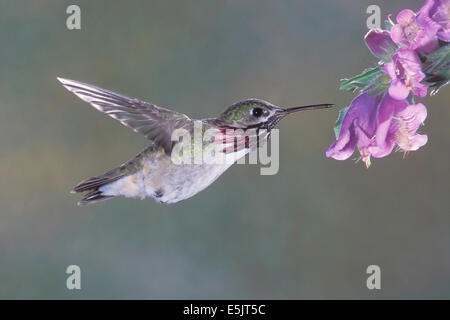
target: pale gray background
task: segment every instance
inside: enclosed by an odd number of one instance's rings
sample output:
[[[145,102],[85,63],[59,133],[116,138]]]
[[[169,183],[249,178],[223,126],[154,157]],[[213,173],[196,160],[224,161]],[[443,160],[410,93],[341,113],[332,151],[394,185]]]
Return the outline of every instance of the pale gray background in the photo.
[[[274,176],[259,176],[259,166],[234,166],[209,188],[192,199],[172,205],[161,205],[149,200],[119,199],[84,208],[75,206],[79,197],[68,192],[80,180],[106,171],[134,156],[148,141],[71,95],[56,80],[57,75],[77,79],[169,107],[196,117],[214,116],[236,100],[257,96],[283,106],[333,102],[344,108],[354,95],[338,91],[339,79],[356,74],[377,62],[363,45],[367,5],[380,4],[383,16],[405,8],[418,9],[423,1],[210,1],[8,1],[0,2],[0,298],[312,298],[450,298],[450,286],[449,107],[449,88],[444,88],[439,96],[423,99],[430,112],[422,132],[429,134],[429,143],[419,151],[410,153],[405,160],[400,152],[376,161],[368,171],[361,162],[327,160],[323,152],[334,139],[332,127],[338,110],[328,110],[298,114],[280,123],[280,172]],[[375,292],[365,289],[365,268],[372,263],[382,267],[382,291]],[[76,292],[65,289],[66,267],[75,263],[82,268],[82,291]],[[74,2],[82,8],[82,31],[67,31],[65,8]]]

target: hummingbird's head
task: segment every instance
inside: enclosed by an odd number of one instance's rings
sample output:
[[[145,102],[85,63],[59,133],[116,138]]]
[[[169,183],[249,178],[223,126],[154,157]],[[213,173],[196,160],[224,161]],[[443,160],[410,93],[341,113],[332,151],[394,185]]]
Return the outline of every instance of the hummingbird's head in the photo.
[[[217,119],[220,124],[228,127],[246,129],[254,128],[261,129],[265,129],[269,131],[283,118],[287,115],[297,111],[327,108],[333,106],[332,104],[325,104],[287,108],[283,108],[275,105],[263,100],[257,99],[247,99],[235,103],[226,109]]]

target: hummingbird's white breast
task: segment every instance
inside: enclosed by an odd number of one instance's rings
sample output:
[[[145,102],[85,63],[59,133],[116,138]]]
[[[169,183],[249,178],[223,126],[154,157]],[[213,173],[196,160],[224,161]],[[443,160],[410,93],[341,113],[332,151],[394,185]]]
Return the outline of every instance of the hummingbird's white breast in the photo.
[[[230,153],[225,156],[225,161],[219,164],[202,163],[200,164],[176,164],[164,153],[156,153],[149,157],[143,159],[142,168],[134,173],[124,177],[107,185],[101,187],[100,191],[105,195],[130,197],[143,199],[147,197],[153,197],[156,201],[166,203],[174,203],[189,198],[193,196],[207,187],[211,184],[222,174],[239,159],[246,155],[251,150],[246,148],[234,153]]]

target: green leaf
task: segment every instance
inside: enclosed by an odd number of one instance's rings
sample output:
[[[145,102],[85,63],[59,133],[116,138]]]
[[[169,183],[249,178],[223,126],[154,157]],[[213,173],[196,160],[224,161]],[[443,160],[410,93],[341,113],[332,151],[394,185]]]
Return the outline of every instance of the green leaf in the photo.
[[[346,90],[365,89],[371,86],[374,82],[382,73],[380,66],[377,67],[365,69],[362,73],[356,76],[349,79],[342,79],[341,81],[340,90]]]
[[[386,53],[384,54],[375,54],[375,56],[385,63],[389,62],[392,60],[392,56],[395,52],[397,50],[397,46],[396,48],[395,44],[389,42],[385,42],[386,47],[379,47]]]
[[[373,95],[377,95],[382,92],[387,90],[390,86],[391,80],[388,75],[384,74],[378,77],[376,82],[372,83],[374,84],[366,90],[367,94],[372,96]]]
[[[450,45],[446,45],[426,57],[424,72],[428,74],[438,74],[444,72],[444,73],[448,71],[450,67]]]
[[[444,86],[450,84],[450,44],[441,46],[441,48],[432,53],[428,55],[422,55],[425,59],[424,66],[424,71],[426,75],[423,81],[428,82],[430,87],[432,90],[430,95],[434,95]]]
[[[347,107],[340,110],[339,113],[339,114],[334,126],[334,132],[337,140],[339,137],[339,135],[341,128],[343,120],[350,106],[347,106]]]
[[[450,71],[448,71],[435,76],[430,87],[432,90],[429,95],[433,95],[437,94],[440,89],[445,86],[450,84]]]

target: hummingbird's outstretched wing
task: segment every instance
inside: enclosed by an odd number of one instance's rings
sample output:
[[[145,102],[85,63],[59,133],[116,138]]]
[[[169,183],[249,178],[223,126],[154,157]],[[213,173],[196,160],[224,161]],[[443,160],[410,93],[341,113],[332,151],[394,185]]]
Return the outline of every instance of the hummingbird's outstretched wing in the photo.
[[[115,119],[119,121],[124,125],[143,135],[150,140],[154,141],[158,145],[164,148],[166,153],[170,155],[173,145],[171,140],[172,130],[185,126],[187,122],[193,121],[184,114],[173,111],[136,99],[127,97],[95,86],[72,80],[61,78],[57,78],[63,85],[67,89],[83,100],[89,103],[98,110],[105,113]]]

